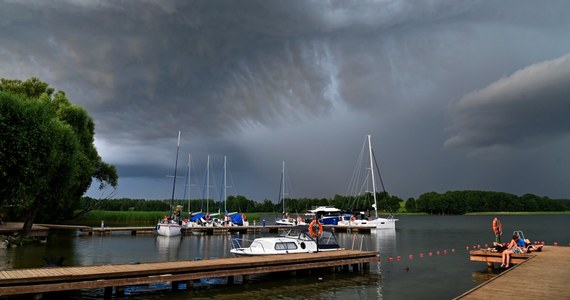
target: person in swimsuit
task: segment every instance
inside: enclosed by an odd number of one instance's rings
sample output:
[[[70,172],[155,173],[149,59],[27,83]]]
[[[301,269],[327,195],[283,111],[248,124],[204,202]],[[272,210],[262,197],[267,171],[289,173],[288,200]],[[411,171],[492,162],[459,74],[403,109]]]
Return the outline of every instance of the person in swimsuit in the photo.
[[[516,254],[525,253],[526,251],[526,244],[524,240],[522,239],[517,235],[513,235],[513,238],[509,244],[507,249],[502,252],[502,262],[501,267],[503,267],[508,268],[510,263],[510,255],[516,253]]]

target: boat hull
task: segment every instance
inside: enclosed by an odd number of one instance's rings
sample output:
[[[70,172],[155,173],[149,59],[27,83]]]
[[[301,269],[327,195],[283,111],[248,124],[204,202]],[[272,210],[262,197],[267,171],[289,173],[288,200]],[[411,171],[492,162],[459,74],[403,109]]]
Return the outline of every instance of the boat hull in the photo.
[[[158,223],[156,229],[157,229],[157,233],[162,236],[176,236],[181,235],[182,226],[178,224],[170,223]]]
[[[380,229],[395,229],[395,224],[398,219],[386,218],[380,218],[372,220],[361,220],[343,221],[339,221],[338,225],[344,226],[348,226],[353,228],[357,228]]]

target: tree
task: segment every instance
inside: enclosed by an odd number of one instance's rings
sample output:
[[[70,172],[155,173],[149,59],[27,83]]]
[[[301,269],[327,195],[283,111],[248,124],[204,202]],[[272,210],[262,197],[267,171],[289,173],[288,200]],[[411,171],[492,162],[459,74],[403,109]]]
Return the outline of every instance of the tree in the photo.
[[[414,198],[412,197],[411,197],[406,201],[405,206],[407,212],[416,212],[416,202]]]
[[[0,201],[4,204],[16,204],[21,211],[24,222],[22,236],[26,236],[30,231],[33,223],[37,218],[43,221],[58,221],[73,216],[73,210],[79,205],[81,197],[88,189],[94,177],[100,182],[99,189],[109,186],[117,187],[118,177],[115,167],[104,162],[98,154],[94,145],[94,122],[84,109],[70,103],[63,92],[59,91],[54,94],[54,90],[35,77],[22,82],[18,80],[0,79],[0,180],[2,188],[0,192]]]

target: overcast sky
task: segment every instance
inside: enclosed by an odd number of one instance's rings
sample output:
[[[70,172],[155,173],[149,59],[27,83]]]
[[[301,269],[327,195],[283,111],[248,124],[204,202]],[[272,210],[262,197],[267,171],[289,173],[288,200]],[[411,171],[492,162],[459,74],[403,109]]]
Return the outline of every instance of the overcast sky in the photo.
[[[521,195],[529,193],[556,198],[570,198],[570,1],[379,0],[197,1],[113,1],[82,0],[50,1],[0,0],[0,77],[25,80],[33,76],[66,93],[70,101],[84,107],[96,122],[95,144],[103,160],[116,166],[120,177],[116,197],[170,199],[179,129],[181,133],[178,175],[185,176],[189,157],[192,153],[192,198],[200,197],[208,154],[212,160],[211,198],[219,200],[224,155],[228,162],[229,194],[242,195],[255,200],[278,200],[282,162],[286,162],[290,197],[328,197],[345,194],[366,135],[370,135],[387,192],[405,199],[433,191],[441,193],[452,190],[493,190]],[[177,180],[176,198],[183,197],[184,178]],[[102,195],[92,188],[88,195],[98,198]]]

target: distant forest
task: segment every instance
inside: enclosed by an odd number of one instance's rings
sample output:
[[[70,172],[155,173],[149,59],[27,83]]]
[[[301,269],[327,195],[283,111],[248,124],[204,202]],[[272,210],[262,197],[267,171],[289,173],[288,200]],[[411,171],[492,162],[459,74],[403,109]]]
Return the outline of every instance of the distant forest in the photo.
[[[406,201],[403,210],[400,204],[404,201],[396,196],[391,196],[381,192],[377,194],[377,202],[380,211],[384,213],[396,213],[400,212],[423,213],[443,215],[458,215],[476,212],[507,212],[570,211],[570,200],[552,199],[531,194],[520,196],[502,192],[476,191],[468,191],[449,191],[442,194],[434,192],[424,193],[416,199],[410,198]],[[283,212],[283,204],[280,200],[277,204],[268,199],[258,202],[239,195],[227,197],[227,202],[201,199],[184,200],[178,199],[174,200],[174,205],[181,205],[183,211],[224,212]],[[311,198],[285,199],[285,211],[291,213],[300,213],[317,206],[333,206],[348,212],[373,210],[373,195],[369,193],[358,197],[335,195],[333,199],[321,198]],[[134,211],[169,211],[170,200],[155,200],[133,199],[124,198],[99,200],[88,197],[82,197],[81,204],[81,210]]]

